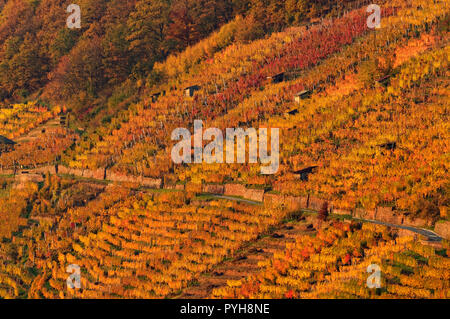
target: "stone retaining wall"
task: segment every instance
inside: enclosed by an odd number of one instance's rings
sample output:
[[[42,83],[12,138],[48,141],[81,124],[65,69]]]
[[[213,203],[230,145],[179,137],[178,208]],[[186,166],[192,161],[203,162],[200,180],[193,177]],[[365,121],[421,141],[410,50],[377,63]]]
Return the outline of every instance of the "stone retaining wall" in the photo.
[[[42,167],[31,170],[36,173],[45,174],[56,174],[56,170],[55,166],[45,166],[47,167]]]
[[[206,193],[221,195],[223,195],[225,191],[225,189],[224,185],[209,184],[205,184],[204,186],[203,184],[203,192]]]
[[[203,185],[199,183],[197,183],[190,182],[186,184],[184,188],[186,192],[190,192],[193,193],[198,194],[202,193],[203,187],[202,189]]]
[[[286,196],[285,199],[286,206],[288,209],[293,211],[302,209],[306,209],[308,208],[309,198],[308,196],[304,197],[288,196]]]
[[[264,204],[268,205],[279,206],[283,206],[292,211],[303,209],[308,209],[309,196],[294,196],[274,194],[266,193],[263,197]]]
[[[32,174],[63,174],[99,180],[107,180],[115,182],[121,182],[134,183],[145,186],[158,189],[162,187],[162,179],[158,179],[139,176],[131,176],[119,174],[103,169],[92,170],[71,168],[62,165],[58,165],[57,168],[58,171],[56,173],[56,166],[46,166],[28,170],[16,170],[19,176],[21,171],[26,171]],[[14,171],[10,170],[0,170],[0,174],[6,175],[10,175],[14,174]]]
[[[262,202],[264,201],[264,195],[265,193],[263,189],[253,189],[247,188],[243,185],[239,184],[226,184],[224,187],[224,195],[229,196],[236,196],[255,201]]]
[[[432,221],[427,219],[421,218],[412,218],[411,216],[405,215],[403,219],[403,224],[408,226],[419,227],[431,227],[433,223],[432,222]]]
[[[225,184],[225,186],[224,195],[229,196],[236,196],[245,198],[246,188],[244,185],[238,184]]]
[[[450,221],[442,221],[435,224],[435,232],[442,237],[447,239],[450,240]]]
[[[290,210],[295,210],[308,209],[318,211],[322,208],[325,200],[310,196],[294,196],[266,193],[262,190],[249,189],[240,184],[225,184],[224,186],[218,185],[203,185],[204,192],[221,195],[223,189],[225,195],[242,197],[242,198],[250,200],[260,201],[267,205],[282,206]],[[425,227],[431,227],[433,224],[432,220],[421,218],[414,218],[402,212],[397,211],[390,207],[378,207],[372,210],[367,210],[360,208],[352,210],[336,208],[331,202],[329,206],[329,211],[334,214],[341,215],[348,215],[357,218],[379,221],[392,224],[416,227],[420,228]],[[450,222],[443,222],[436,224],[436,230],[441,237],[448,238],[450,235]]]
[[[384,222],[394,224],[402,225],[403,223],[403,214],[399,214],[391,207],[377,207],[376,210],[376,214],[374,219]]]
[[[184,191],[185,189],[185,185],[183,184],[177,184],[175,185],[164,185],[164,189],[173,190],[177,190]]]
[[[294,196],[265,193],[263,189],[250,189],[241,184],[227,184],[223,185],[209,184],[199,185],[177,185],[164,187],[171,189],[210,193],[212,194],[241,197],[245,199],[261,202],[265,204],[278,206],[282,205],[291,210],[309,209],[319,211],[326,200],[310,196]],[[420,218],[412,218],[411,216],[396,211],[391,207],[378,207],[373,210],[367,210],[359,208],[352,210],[341,209],[333,207],[331,202],[330,212],[340,215],[350,215],[357,218],[373,220],[394,224],[418,227],[429,227],[433,224],[431,220]],[[159,189],[163,187],[162,179],[157,179],[138,176],[130,176],[118,174],[104,169],[90,170],[86,170],[70,168],[60,165],[58,168],[58,173],[100,180],[106,179],[114,182],[121,182],[134,183],[145,186]],[[18,174],[16,177],[17,184],[20,185],[27,181],[42,181],[42,175],[47,173],[56,174],[56,166],[47,166],[30,170],[26,170],[30,174]],[[441,236],[448,239],[450,238],[450,222],[446,221],[435,224],[435,231]],[[13,170],[0,170],[0,174],[7,175],[15,174]]]
[[[263,202],[264,201],[264,197],[265,191],[262,189],[249,189],[247,188],[243,197],[247,199],[259,202]]]
[[[99,169],[95,170],[84,170],[83,173],[83,177],[87,178],[98,179],[96,180],[101,180],[105,179],[106,175],[106,170],[104,169]]]
[[[315,197],[310,196],[308,202],[308,209],[314,210],[316,211],[320,211],[326,201]]]

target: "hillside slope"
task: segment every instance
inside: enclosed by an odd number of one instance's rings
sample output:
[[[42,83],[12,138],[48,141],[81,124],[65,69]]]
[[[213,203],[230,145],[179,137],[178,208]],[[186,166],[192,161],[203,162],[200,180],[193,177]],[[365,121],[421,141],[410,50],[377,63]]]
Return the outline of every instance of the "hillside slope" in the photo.
[[[34,102],[4,104],[0,111],[0,133],[20,142],[0,155],[0,174],[0,298],[443,298],[450,298],[449,240],[431,244],[410,233],[352,220],[349,216],[327,216],[328,212],[394,212],[423,221],[448,225],[449,187],[449,8],[446,0],[396,0],[383,3],[381,29],[368,29],[365,5],[304,24],[276,31],[267,21],[268,35],[239,39],[239,26],[262,13],[240,1],[245,17],[227,17],[231,22],[202,41],[158,63],[152,60],[148,69],[137,59],[128,65],[131,69],[120,74],[120,54],[109,45],[107,62],[117,67],[105,88],[81,77],[78,84],[95,86],[74,91],[80,107]],[[261,175],[260,164],[173,164],[171,131],[180,126],[192,131],[194,120],[202,120],[206,127],[280,128],[280,167],[274,175]],[[142,7],[147,1],[118,1],[83,1],[94,24],[83,31],[66,58],[94,54],[116,36],[123,38],[119,21],[126,23],[151,9]],[[57,1],[14,1],[0,2],[0,41],[14,46],[12,14],[31,15],[53,7]],[[260,194],[281,200],[255,202],[209,196],[225,188],[244,188],[261,200]],[[22,84],[51,95],[60,90],[55,81],[27,82],[15,78],[4,97],[11,99]],[[367,266],[377,263],[383,270],[382,288],[367,288]],[[51,167],[58,163],[82,174],[33,174],[30,168]],[[68,265],[80,267],[81,289],[67,289]],[[38,63],[45,75],[66,69],[59,58],[54,64]],[[279,18],[287,25],[305,22],[303,14],[288,18],[270,14],[272,26]],[[145,177],[161,179],[163,188],[150,188],[137,182]],[[4,67],[22,54],[39,51],[29,49],[2,61]],[[19,22],[15,30],[24,33],[23,41],[33,42]],[[188,97],[184,88],[194,85],[201,87]],[[113,174],[119,181],[114,183],[105,178]],[[300,91],[307,91],[300,100],[294,97]],[[284,72],[282,81],[270,80]],[[143,74],[129,77],[135,68]],[[307,202],[296,206],[293,199]]]

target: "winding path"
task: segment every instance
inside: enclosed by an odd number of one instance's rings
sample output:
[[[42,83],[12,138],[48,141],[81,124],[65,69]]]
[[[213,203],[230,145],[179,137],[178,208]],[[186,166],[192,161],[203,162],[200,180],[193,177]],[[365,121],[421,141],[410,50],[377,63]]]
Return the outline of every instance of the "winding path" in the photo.
[[[260,202],[249,200],[237,197],[227,196],[223,195],[219,195],[211,194],[212,197],[220,199],[224,199],[234,201],[246,203],[252,205],[262,205],[262,203]]]
[[[371,220],[355,218],[352,219],[370,223],[376,224],[402,229],[408,230],[421,235],[426,236],[429,242],[437,243],[441,242],[443,238],[434,232],[430,230],[408,226],[393,224],[375,220]],[[214,198],[234,201],[248,204],[253,205],[262,205],[261,202],[254,201],[242,198],[222,195],[212,194],[207,194]],[[310,211],[317,213],[317,211]],[[96,178],[90,178],[95,179]],[[34,170],[29,170],[32,171]]]
[[[356,218],[351,219],[362,221],[363,222],[376,224],[391,227],[408,230],[423,236],[427,237],[428,241],[435,243],[441,242],[443,238],[434,232],[430,230],[408,226],[393,224],[375,220],[371,220]],[[228,196],[218,195],[211,194],[212,197],[220,199],[224,199],[229,200],[246,203],[254,205],[262,204],[259,202],[233,197]],[[311,211],[316,213],[316,211]]]
[[[359,220],[365,222],[382,225],[390,227],[394,227],[396,228],[408,230],[424,236],[428,238],[428,241],[433,242],[441,242],[443,238],[434,232],[433,231],[421,228],[418,228],[410,226],[398,225],[379,221],[375,220],[368,220],[362,219],[354,218],[352,219]]]

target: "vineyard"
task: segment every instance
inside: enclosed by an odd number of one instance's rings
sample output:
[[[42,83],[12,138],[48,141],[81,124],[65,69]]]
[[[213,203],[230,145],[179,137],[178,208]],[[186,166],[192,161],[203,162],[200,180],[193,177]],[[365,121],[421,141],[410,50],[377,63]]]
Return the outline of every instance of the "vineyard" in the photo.
[[[9,106],[0,106],[0,135],[13,139],[25,134],[37,127],[41,124],[55,117],[60,112],[59,108],[50,109],[39,105],[35,102],[29,102],[26,104],[16,104]]]
[[[105,128],[90,140],[100,140],[93,148],[90,141],[79,144],[75,150],[76,156],[68,163],[74,166],[95,168],[105,166],[113,159],[118,170],[123,170],[137,174],[159,174],[167,172],[169,168],[161,158],[166,151],[160,149],[168,146],[169,141],[166,133],[192,122],[194,118],[204,118],[206,122],[229,111],[246,97],[262,87],[263,81],[270,74],[279,72],[283,67],[301,70],[316,63],[337,50],[343,45],[351,43],[352,39],[366,30],[365,15],[362,10],[350,16],[343,18],[338,22],[342,28],[331,28],[331,23],[325,27],[331,32],[326,32],[318,27],[305,31],[305,28],[299,28],[288,31],[284,34],[277,34],[267,40],[263,40],[236,48],[231,46],[217,56],[215,65],[209,64],[203,74],[194,74],[178,86],[183,87],[196,82],[197,78],[202,78],[202,92],[197,94],[193,99],[186,100],[181,90],[169,91],[148,109],[146,105],[151,101],[145,101],[135,107],[131,114],[124,114],[126,121],[122,124],[120,118],[111,121],[113,132],[103,137]],[[317,44],[331,42],[328,50],[317,50]],[[143,161],[139,166],[130,164]],[[82,149],[87,146],[90,148],[87,152]],[[230,69],[223,69],[228,64]],[[120,129],[113,129],[120,124]]]
[[[82,265],[87,274],[82,283],[85,288],[79,297],[111,298],[116,297],[143,298],[165,297],[184,288],[202,272],[206,271],[226,257],[232,255],[245,242],[253,239],[283,218],[286,213],[280,210],[269,210],[218,201],[210,202],[208,206],[197,204],[186,205],[186,198],[177,192],[165,193],[141,193],[133,196],[124,188],[113,188],[108,189],[85,207],[70,210],[59,219],[57,228],[54,219],[41,219],[40,225],[33,225],[23,232],[21,236],[14,236],[11,245],[27,242],[28,250],[17,256],[18,260],[27,259],[26,264],[31,262],[40,268],[41,275],[35,278],[29,289],[29,297],[64,297],[63,286],[67,274],[65,270],[67,263]],[[47,214],[32,214],[31,218],[55,216]],[[51,288],[43,285],[47,280]],[[76,241],[69,240],[77,237]]]
[[[62,155],[65,150],[78,140],[79,136],[75,133],[64,128],[58,127],[50,129],[46,129],[45,132],[40,134],[36,139],[20,143],[13,151],[3,154],[0,159],[0,166],[5,169],[12,168],[35,168],[39,166],[55,163],[57,159]]]
[[[344,1],[332,10],[321,1],[306,5],[297,16],[284,7],[283,20],[265,18],[263,27],[257,23],[265,15],[253,8],[245,15],[241,8],[200,32],[195,21],[190,27],[192,38],[178,34],[180,8],[171,11],[161,2],[154,8],[138,0],[119,4],[111,2],[103,18],[91,6],[86,20],[98,22],[78,33],[57,33],[69,47],[59,47],[51,40],[57,27],[39,44],[50,48],[38,57],[45,77],[9,84],[14,52],[37,51],[23,31],[21,46],[6,37],[10,28],[4,21],[14,9],[0,0],[0,57],[12,62],[0,64],[0,167],[0,299],[146,299],[193,298],[230,299],[450,299],[449,99],[450,87],[449,4],[444,0],[381,1],[381,27],[369,28],[366,2]],[[175,164],[170,155],[175,143],[169,134],[178,127],[193,131],[194,120],[202,120],[206,128],[280,128],[279,169],[275,175],[261,175],[262,162],[238,164]],[[154,26],[145,22],[156,8],[166,15],[172,26],[158,34],[146,35]],[[70,288],[67,284],[74,267],[79,270],[80,287]],[[379,270],[382,278],[377,287],[370,287],[371,267]],[[40,24],[45,24],[43,4],[37,4]],[[25,99],[19,98],[25,88],[37,91]],[[149,38],[163,53],[150,52]],[[391,215],[401,221],[389,223]],[[147,52],[142,62],[138,53]],[[419,233],[433,234],[434,240]],[[119,20],[118,28],[110,27]]]
[[[196,83],[203,88],[192,98],[186,98],[180,90],[171,90],[154,103],[150,99],[137,105],[121,117],[112,120],[110,128],[104,127],[88,139],[84,138],[63,160],[72,167],[94,169],[113,166],[111,170],[126,174],[159,177],[164,175],[167,182],[185,181],[222,183],[225,179],[250,184],[271,184],[274,191],[296,195],[308,193],[332,200],[343,209],[361,206],[369,209],[381,204],[393,205],[412,212],[424,211],[424,206],[432,206],[426,214],[435,215],[438,207],[449,205],[439,195],[445,187],[447,166],[445,152],[435,152],[434,149],[448,150],[446,132],[447,114],[446,110],[448,50],[444,48],[430,54],[428,50],[445,45],[446,37],[436,33],[441,26],[440,18],[445,6],[444,2],[430,3],[418,2],[416,7],[404,7],[394,2],[384,12],[384,25],[375,35],[368,33],[363,9],[352,12],[341,18],[308,29],[294,28],[266,39],[237,47],[230,46],[187,78],[178,87]],[[238,126],[277,126],[282,128],[281,178],[260,178],[256,164],[243,170],[234,165],[192,165],[188,169],[173,167],[169,158],[171,144],[169,132],[177,127],[184,127],[199,117],[213,127]],[[294,171],[312,165],[320,166],[320,174],[314,174],[308,183],[300,183],[292,177]],[[362,79],[360,75],[374,65],[379,78],[392,73],[388,87],[379,86],[373,79]],[[266,77],[283,71],[293,80],[277,84],[266,83]],[[293,94],[305,89],[313,90],[313,96],[299,105],[293,102]],[[421,125],[433,122],[426,133],[415,134],[417,118],[423,118]],[[377,146],[393,142],[400,147],[388,153]],[[413,44],[418,48],[408,57],[401,57],[402,52]],[[384,52],[391,52],[393,56],[399,55],[396,61],[386,60]],[[408,172],[420,172],[418,176],[400,180],[398,176],[410,176]],[[285,113],[295,108],[298,114],[286,117]],[[423,203],[421,197],[432,198],[432,204]],[[428,168],[421,166],[425,162],[433,165]],[[343,92],[340,87],[351,81]],[[426,101],[419,100],[424,94],[428,97]]]
[[[441,252],[414,242],[411,237],[398,237],[394,239],[389,231],[384,227],[369,225],[335,223],[327,227],[321,228],[315,237],[299,236],[295,243],[287,244],[285,250],[276,254],[270,259],[260,262],[257,274],[239,281],[229,281],[225,287],[215,289],[211,295],[215,298],[357,298],[449,298],[450,288],[449,258],[443,257]],[[366,284],[368,276],[367,269],[370,264],[380,265],[383,276],[380,289],[369,289]],[[448,241],[445,246],[448,252]]]
[[[144,192],[121,186],[102,187],[92,193],[92,199],[78,208],[71,201],[64,207],[60,201],[52,211],[52,205],[45,207],[43,201],[55,189],[65,190],[83,187],[67,180],[47,180],[41,191],[30,186],[14,194],[18,200],[28,198],[24,202],[33,207],[28,220],[23,218],[26,207],[13,207],[23,215],[9,217],[9,229],[2,229],[3,235],[11,239],[2,244],[1,291],[3,298],[162,298],[182,296],[188,291],[196,291],[199,284],[207,281],[209,294],[201,297],[223,298],[449,298],[448,241],[444,241],[441,248],[425,246],[414,240],[412,236],[399,236],[398,232],[383,226],[335,221],[320,222],[310,215],[302,216],[280,208],[255,206],[235,203],[224,200],[204,200],[187,196],[178,191]],[[65,283],[67,276],[66,267],[70,264],[80,265],[82,271],[81,290],[66,290]],[[382,288],[374,290],[366,287],[367,267],[371,264],[380,265],[382,272]],[[230,258],[239,261],[239,267],[223,267]],[[246,243],[256,242],[244,250]],[[81,192],[88,192],[85,185]],[[10,201],[1,207],[15,203]]]

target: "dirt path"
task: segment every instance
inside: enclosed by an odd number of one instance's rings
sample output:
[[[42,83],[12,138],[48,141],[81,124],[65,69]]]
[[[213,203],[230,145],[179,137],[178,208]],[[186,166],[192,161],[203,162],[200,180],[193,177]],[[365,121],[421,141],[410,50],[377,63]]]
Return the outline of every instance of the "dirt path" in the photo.
[[[241,198],[229,196],[221,195],[211,195],[214,197],[219,199],[223,199],[235,201],[252,205],[261,205],[262,203],[260,202],[249,200]]]
[[[428,241],[433,242],[441,242],[443,238],[434,232],[430,230],[420,228],[416,228],[411,226],[398,225],[379,221],[375,220],[369,220],[353,218],[356,220],[359,220],[363,222],[371,223],[396,228],[408,230],[423,236],[427,237]]]

